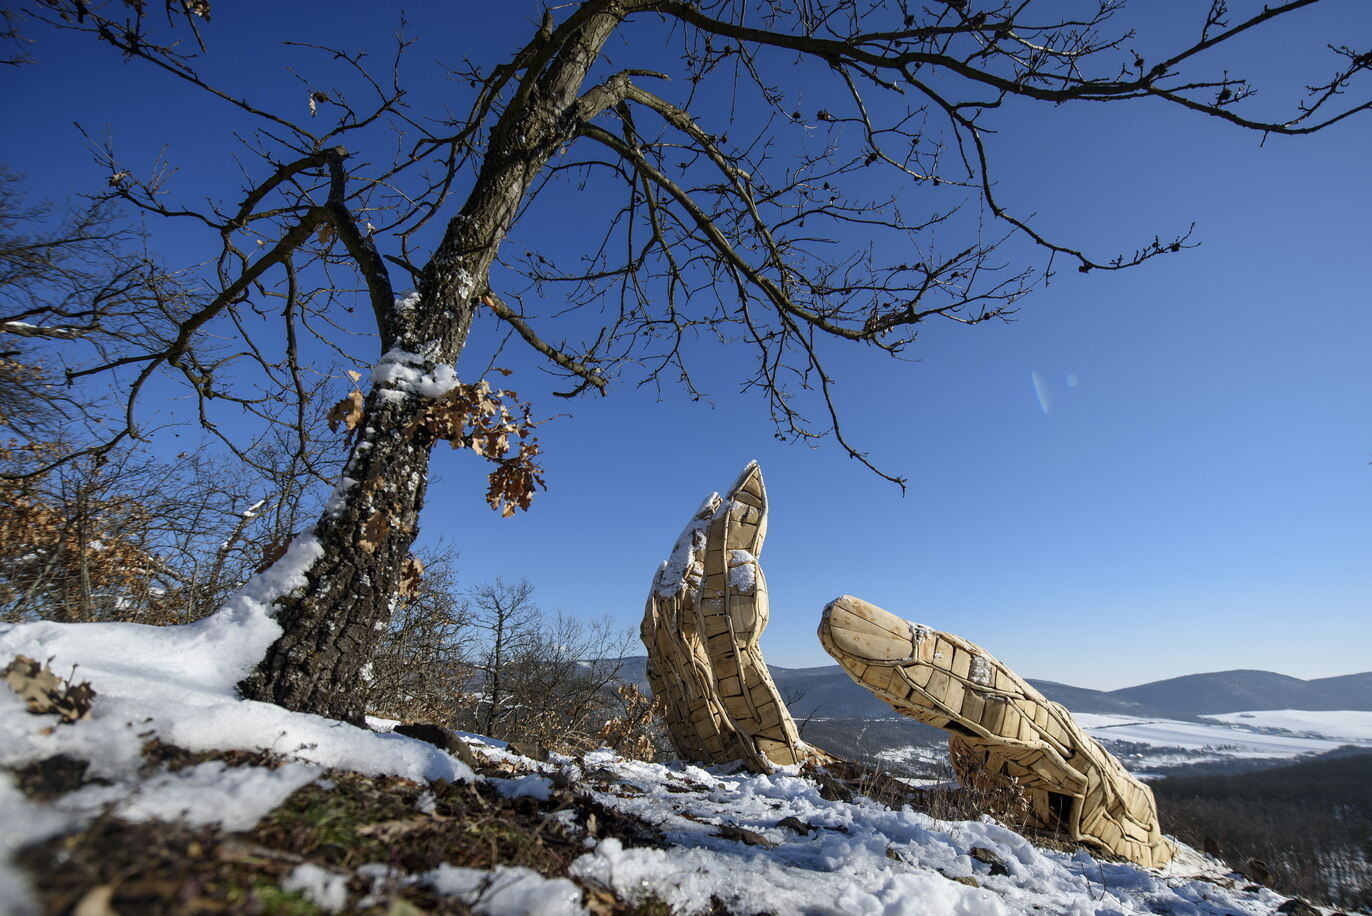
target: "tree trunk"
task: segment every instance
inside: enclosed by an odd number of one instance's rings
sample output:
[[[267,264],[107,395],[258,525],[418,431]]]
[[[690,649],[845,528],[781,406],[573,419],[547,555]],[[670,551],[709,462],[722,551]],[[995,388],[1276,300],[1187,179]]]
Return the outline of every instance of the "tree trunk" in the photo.
[[[340,490],[313,531],[324,552],[306,574],[308,586],[277,601],[276,616],[284,631],[259,665],[238,687],[245,697],[360,724],[364,713],[362,674],[391,618],[391,602],[415,536],[425,493],[432,442],[422,441],[413,432],[429,401],[413,393],[396,397],[397,386],[379,383],[369,392]],[[412,367],[422,372],[455,364],[465,345],[488,271],[528,189],[556,150],[569,139],[580,122],[612,102],[599,93],[593,109],[576,97],[587,73],[623,14],[614,11],[584,14],[561,38],[542,71],[530,74],[490,132],[489,146],[468,200],[448,225],[442,242],[422,272],[418,304],[386,310],[373,291],[384,352],[405,351]]]
[[[278,603],[276,616],[284,631],[255,671],[239,685],[244,696],[355,723],[364,715],[361,671],[372,655],[390,619],[390,602],[414,536],[426,488],[430,447],[400,433],[423,412],[425,404],[416,398],[390,400],[379,397],[380,389],[372,391],[346,473],[348,488],[315,527],[314,535],[324,550],[307,574],[308,585],[303,594],[289,596]],[[374,517],[396,520],[385,534],[376,537]]]

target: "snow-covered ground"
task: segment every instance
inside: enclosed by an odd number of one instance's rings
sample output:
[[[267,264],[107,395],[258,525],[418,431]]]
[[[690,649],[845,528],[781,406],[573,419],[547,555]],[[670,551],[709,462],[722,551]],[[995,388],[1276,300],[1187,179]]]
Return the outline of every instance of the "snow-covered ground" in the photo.
[[[940,822],[908,809],[897,811],[859,797],[853,804],[823,800],[812,783],[786,773],[763,776],[730,775],[694,767],[677,768],[617,759],[603,752],[586,760],[613,768],[643,793],[604,797],[608,804],[658,823],[673,849],[623,848],[617,840],[604,840],[574,864],[573,874],[611,887],[630,898],[649,890],[680,913],[708,910],[712,896],[723,900],[731,913],[962,914],[966,916],[1008,916],[1022,913],[1097,914],[1174,913],[1203,914],[1268,912],[1283,899],[1267,890],[1247,892],[1200,877],[1215,866],[1189,849],[1165,872],[1100,862],[1083,851],[1068,853],[1044,850],[992,821]],[[773,847],[743,845],[729,836],[729,827],[742,827]],[[977,849],[989,851],[1004,869],[1004,875],[971,855]],[[789,817],[813,828],[805,836],[779,823]],[[682,783],[699,787],[695,793],[679,792]]]
[[[1372,744],[1372,711],[1348,711],[1258,710],[1210,716],[1208,718],[1245,728],[1276,729],[1299,735],[1336,740],[1346,744]]]
[[[878,752],[875,757],[884,764],[894,764],[926,770],[930,769],[937,770],[948,766],[948,752],[946,746],[941,743],[933,746],[920,745],[892,748]]]
[[[600,803],[653,824],[670,844],[666,850],[584,835],[584,851],[564,876],[543,876],[524,868],[473,869],[447,865],[420,874],[398,875],[386,863],[365,864],[351,875],[419,884],[490,914],[574,914],[583,912],[583,887],[610,889],[620,900],[661,899],[681,914],[707,910],[718,900],[731,912],[996,916],[1032,912],[1060,914],[1272,914],[1285,899],[1268,889],[1249,890],[1222,875],[1216,863],[1187,849],[1165,872],[1097,861],[1084,851],[1060,852],[1040,848],[992,821],[941,822],[907,808],[899,812],[861,797],[850,803],[823,800],[815,784],[785,770],[760,777],[686,765],[666,766],[622,759],[601,750],[578,761],[555,757],[551,765],[523,761],[530,775],[491,781],[503,795],[547,799],[554,769],[573,781],[600,772],[591,791]],[[40,804],[25,797],[10,774],[0,770],[0,912],[22,914],[38,910],[32,890],[10,857],[23,846],[72,830],[107,812],[127,820],[164,819],[243,831],[304,785],[331,790],[325,767],[427,780],[473,781],[483,778],[443,751],[400,735],[382,734],[237,698],[232,688],[276,634],[266,609],[271,591],[291,583],[271,583],[212,618],[184,627],[158,628],[127,624],[32,624],[0,626],[0,667],[17,653],[50,662],[55,671],[89,681],[96,692],[90,718],[59,726],[55,716],[30,714],[17,694],[0,686],[0,766],[16,768],[60,754],[87,761],[102,781]],[[205,763],[173,772],[147,772],[139,750],[151,736],[187,749],[264,749],[292,761],[276,768]],[[349,908],[347,877],[308,863],[297,866],[284,883],[327,909]],[[508,760],[513,756],[493,744],[478,754]]]
[[[1109,749],[1120,751],[1120,756],[1132,770],[1145,770],[1158,767],[1241,759],[1282,759],[1325,753],[1343,745],[1356,744],[1372,746],[1372,713],[1280,711],[1274,712],[1235,713],[1196,722],[1107,714],[1076,714],[1077,722]],[[1122,752],[1121,743],[1146,746]]]

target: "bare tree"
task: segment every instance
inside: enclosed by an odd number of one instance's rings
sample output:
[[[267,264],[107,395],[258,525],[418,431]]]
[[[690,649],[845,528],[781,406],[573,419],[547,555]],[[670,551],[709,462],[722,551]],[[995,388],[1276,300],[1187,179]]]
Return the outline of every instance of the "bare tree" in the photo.
[[[525,580],[510,584],[499,579],[467,591],[468,621],[472,631],[466,645],[475,673],[476,698],[461,724],[496,738],[565,746],[574,731],[586,742],[616,705],[612,688],[620,682],[621,660],[634,636],[607,618],[586,620],[560,613],[550,618],[533,602],[533,587]]]
[[[840,345],[899,355],[934,318],[976,324],[1009,315],[1021,297],[1064,261],[1082,271],[1125,269],[1187,246],[1187,234],[1144,241],[1134,252],[1097,254],[1009,209],[997,193],[988,136],[1007,102],[1054,105],[1154,100],[1261,133],[1309,134],[1366,111],[1366,50],[1333,45],[1334,63],[1291,114],[1256,113],[1253,86],[1227,70],[1223,52],[1237,37],[1281,26],[1317,0],[1293,0],[1234,15],[1218,0],[1176,25],[1174,46],[1142,57],[1125,20],[1127,0],[1063,4],[961,0],[805,3],[782,0],[585,0],[553,8],[504,63],[454,62],[471,94],[428,120],[406,108],[399,60],[382,75],[357,53],[323,48],[340,86],[310,77],[305,90],[312,120],[296,119],[202,78],[194,55],[214,38],[204,2],[153,12],[140,3],[45,0],[32,14],[52,26],[77,30],[193,86],[262,126],[249,143],[259,158],[236,205],[209,208],[171,201],[162,168],[142,178],[108,153],[112,199],[204,232],[216,245],[211,274],[173,310],[174,332],[146,337],[118,355],[68,373],[74,381],[123,372],[129,399],[123,423],[95,451],[139,433],[134,405],[153,374],[167,370],[196,392],[208,430],[215,405],[233,405],[281,423],[306,394],[301,335],[338,349],[363,298],[382,357],[367,388],[350,394],[332,415],[353,433],[343,488],[313,530],[325,551],[308,573],[309,586],[276,606],[285,633],[242,687],[244,695],[353,721],[362,715],[359,675],[388,619],[424,503],[430,450],[440,438],[493,461],[489,502],[507,512],[528,503],[541,480],[527,411],[483,382],[457,383],[452,371],[479,316],[529,345],[570,382],[566,395],[603,391],[620,372],[640,366],[647,381],[679,381],[693,391],[690,342],[700,337],[738,344],[757,357],[748,385],[770,404],[779,437],[827,437],[871,468],[841,428],[826,360]],[[563,181],[583,185],[588,200],[612,201],[601,236],[564,262],[505,244],[541,193]],[[786,88],[799,78],[833,100],[819,111],[801,106]],[[1038,249],[1042,260],[1016,263],[996,247],[1008,237]],[[626,55],[639,46],[653,67],[621,67],[605,51],[613,38]],[[344,148],[378,150],[378,131],[400,152],[382,164]],[[859,230],[871,244],[835,244]],[[891,244],[908,253],[889,264]]]
[[[475,634],[469,605],[459,597],[455,572],[456,552],[450,548],[439,548],[420,553],[424,573],[414,587],[396,596],[391,622],[370,664],[367,697],[369,712],[407,722],[455,726],[457,712],[478,674],[471,657]]]
[[[209,456],[203,448],[184,451],[171,461],[154,460],[118,441],[94,448],[81,447],[117,403],[97,392],[63,383],[74,359],[114,359],[136,340],[166,335],[187,295],[177,278],[162,268],[111,201],[86,199],[64,206],[27,201],[19,177],[0,168],[0,618],[18,620],[36,616],[62,620],[135,620],[151,623],[186,622],[211,612],[293,533],[318,511],[320,500],[307,497],[311,475],[339,464],[338,442],[311,437],[324,420],[322,408],[312,411],[286,439],[281,425],[238,448],[247,465]]]
[[[480,698],[477,704],[476,723],[484,735],[497,735],[497,724],[517,709],[512,683],[516,661],[533,656],[540,641],[541,612],[532,601],[533,587],[525,580],[510,584],[498,579],[493,583],[477,587],[468,594],[474,606],[471,618],[474,628],[487,634],[476,644],[476,669],[480,676]]]
[[[109,202],[89,201],[63,208],[26,198],[22,177],[0,166],[0,382],[0,428],[24,441],[55,441],[92,414],[81,397],[66,389],[56,364],[76,344],[102,353],[117,350],[155,321],[148,297],[168,288],[170,278],[137,248],[137,237],[118,218]]]

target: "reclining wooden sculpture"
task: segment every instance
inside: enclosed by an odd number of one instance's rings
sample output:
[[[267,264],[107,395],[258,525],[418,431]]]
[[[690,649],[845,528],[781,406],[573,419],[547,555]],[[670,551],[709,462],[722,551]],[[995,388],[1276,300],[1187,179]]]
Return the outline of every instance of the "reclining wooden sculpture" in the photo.
[[[665,699],[665,717],[672,742],[683,758],[714,764],[740,760],[752,771],[767,772],[775,765],[788,765],[828,757],[801,742],[797,729],[772,680],[757,644],[769,616],[766,582],[758,562],[767,528],[767,499],[759,466],[749,463],[724,499],[713,493],[694,515],[655,577],[640,632],[648,651],[648,676],[653,695]]]
[[[852,678],[902,714],[950,732],[950,755],[964,785],[973,774],[1016,786],[1027,794],[1031,807],[1029,826],[1056,832],[1146,866],[1162,866],[1173,857],[1176,848],[1160,833],[1153,793],[1083,730],[1064,707],[1048,700],[984,650],[960,637],[911,623],[858,598],[843,596],[826,606],[818,631],[822,644]]]
[[[1028,826],[1056,832],[1146,866],[1163,866],[1176,850],[1160,833],[1152,792],[1079,727],[1066,708],[1049,701],[983,649],[959,637],[908,622],[862,600],[845,595],[826,606],[819,629],[820,641],[851,677],[902,714],[950,732],[950,754],[963,784],[978,776],[1025,793],[1030,804]],[[665,717],[671,740],[682,757],[711,765],[741,760],[751,771],[768,772],[776,765],[837,763],[831,756],[804,743],[769,674],[757,643],[770,615],[766,585],[758,560],[767,528],[767,499],[759,467],[750,462],[725,498],[712,493],[693,517],[654,579],[640,632],[648,651],[647,673],[653,694],[665,701]]]

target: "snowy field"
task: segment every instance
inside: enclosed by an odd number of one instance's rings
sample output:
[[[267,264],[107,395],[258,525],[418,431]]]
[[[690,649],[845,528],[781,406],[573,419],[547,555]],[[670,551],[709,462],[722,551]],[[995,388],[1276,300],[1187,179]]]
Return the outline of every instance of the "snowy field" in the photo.
[[[1240,760],[1281,760],[1321,754],[1350,744],[1372,748],[1372,712],[1271,710],[1233,713],[1208,717],[1202,721],[1185,721],[1112,714],[1077,713],[1075,718],[1088,732],[1118,756],[1132,771],[1144,773],[1161,768]],[[946,746],[942,743],[890,747],[875,754],[877,760],[922,772],[937,772],[948,764]]]
[[[277,635],[267,611],[272,595],[292,587],[306,554],[211,618],[184,627],[158,628],[129,624],[31,624],[0,626],[0,661],[23,653],[90,682],[96,694],[90,717],[70,724],[28,712],[18,694],[0,687],[0,766],[17,768],[61,754],[87,761],[100,780],[41,804],[26,797],[9,773],[0,770],[0,913],[37,913],[38,901],[11,856],[25,845],[81,829],[95,819],[176,820],[234,831],[250,828],[301,786],[336,792],[328,771],[399,775],[414,780],[487,781],[506,796],[546,799],[557,780],[581,783],[603,805],[652,824],[669,845],[664,850],[582,832],[582,852],[563,875],[542,875],[525,868],[471,869],[449,865],[404,876],[382,861],[341,873],[307,861],[284,882],[328,911],[347,911],[359,903],[349,889],[371,879],[420,884],[469,905],[479,914],[582,914],[588,887],[630,902],[655,896],[680,914],[709,911],[717,901],[733,913],[880,914],[1006,916],[1017,914],[1275,914],[1284,897],[1224,876],[1215,862],[1186,849],[1166,871],[1098,861],[1086,853],[1045,850],[992,821],[942,822],[908,809],[897,811],[861,797],[852,802],[824,800],[815,784],[784,769],[762,777],[685,765],[663,766],[618,758],[607,751],[542,763],[517,759],[527,775],[512,779],[485,778],[443,751],[403,736],[379,733],[238,698],[232,688]],[[209,762],[175,771],[145,768],[138,749],[151,737],[188,749],[269,750],[291,761],[275,768]],[[485,760],[513,758],[494,743],[473,748]],[[1094,723],[1106,731],[1126,724]]]
[[[1201,722],[1155,719],[1109,714],[1076,714],[1076,718],[1090,734],[1108,748],[1118,751],[1127,766],[1137,771],[1158,767],[1241,759],[1278,759],[1320,754],[1348,744],[1372,746],[1372,712],[1311,712],[1287,710],[1232,713]]]
[[[1298,735],[1336,740],[1348,744],[1372,744],[1372,711],[1316,711],[1294,710],[1262,710],[1215,715],[1208,718],[1245,728],[1280,730]]]

